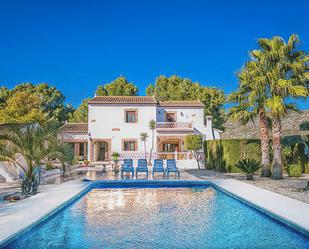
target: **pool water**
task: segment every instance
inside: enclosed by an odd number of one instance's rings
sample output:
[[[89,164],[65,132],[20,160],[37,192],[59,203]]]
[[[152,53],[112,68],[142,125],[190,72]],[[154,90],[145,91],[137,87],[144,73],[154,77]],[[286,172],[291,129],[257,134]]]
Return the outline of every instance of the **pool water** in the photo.
[[[309,239],[280,224],[237,200],[211,187],[205,188],[152,188],[108,189],[94,189],[78,200],[49,219],[20,237],[14,242],[7,246],[7,248],[129,248],[309,248]]]

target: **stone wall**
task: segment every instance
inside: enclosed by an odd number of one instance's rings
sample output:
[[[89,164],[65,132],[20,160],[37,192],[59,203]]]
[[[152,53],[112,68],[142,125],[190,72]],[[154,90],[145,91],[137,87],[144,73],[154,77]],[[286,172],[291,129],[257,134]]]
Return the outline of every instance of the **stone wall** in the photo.
[[[249,138],[259,138],[259,123],[257,119],[253,121],[255,122],[250,122],[246,125],[242,125],[235,121],[227,121],[225,125],[225,132],[221,133],[221,139],[226,139]],[[292,135],[305,134],[299,130],[299,125],[305,121],[309,121],[309,110],[305,110],[300,113],[294,113],[296,112],[291,113],[286,117],[282,120],[283,132],[283,136]]]

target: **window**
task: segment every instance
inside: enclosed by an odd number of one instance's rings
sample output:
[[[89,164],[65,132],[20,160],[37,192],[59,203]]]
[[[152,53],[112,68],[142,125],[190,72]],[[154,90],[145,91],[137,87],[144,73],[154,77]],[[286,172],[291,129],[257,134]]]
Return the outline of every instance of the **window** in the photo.
[[[137,110],[126,110],[125,113],[125,122],[128,123],[137,123]]]
[[[136,140],[126,140],[124,141],[123,142],[123,151],[136,151],[137,149],[137,144]]]
[[[165,121],[168,122],[176,122],[176,112],[166,112]]]

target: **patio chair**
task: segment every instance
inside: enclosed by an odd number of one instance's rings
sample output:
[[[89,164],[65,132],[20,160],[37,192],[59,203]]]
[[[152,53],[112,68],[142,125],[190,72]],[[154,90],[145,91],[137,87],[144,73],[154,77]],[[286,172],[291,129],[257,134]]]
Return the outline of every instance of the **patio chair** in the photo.
[[[179,178],[180,176],[180,172],[176,165],[176,163],[175,159],[167,159],[166,175],[168,177],[169,177],[169,173],[171,172],[175,172],[175,176],[177,174]]]
[[[134,171],[133,160],[131,159],[124,159],[124,162],[121,168],[121,177],[123,177],[123,173],[125,172],[126,173],[132,173],[132,178],[134,175]]]
[[[145,159],[138,159],[138,164],[136,170],[136,177],[138,177],[138,172],[145,172],[146,174],[147,179],[148,177],[148,171],[147,160]]]
[[[164,177],[165,175],[165,170],[163,164],[163,160],[161,159],[156,159],[155,158],[154,163],[152,170],[152,176],[154,177],[155,172],[162,172]]]

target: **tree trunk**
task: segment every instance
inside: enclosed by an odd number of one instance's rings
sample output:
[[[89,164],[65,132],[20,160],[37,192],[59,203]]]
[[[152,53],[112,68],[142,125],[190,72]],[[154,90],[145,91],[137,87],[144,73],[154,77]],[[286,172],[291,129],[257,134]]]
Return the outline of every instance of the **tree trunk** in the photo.
[[[146,141],[144,141],[144,145],[145,157],[146,161],[147,160],[147,156],[146,147]]]
[[[152,156],[154,144],[154,130],[152,130],[152,146],[150,152],[149,161],[149,165],[152,165],[151,160],[152,160]]]
[[[198,152],[192,151],[192,153],[195,158],[197,162],[198,168],[200,171],[200,168],[201,170],[198,156]]]
[[[272,174],[272,179],[276,180],[281,179],[283,178],[282,169],[282,149],[281,142],[282,130],[281,119],[279,118],[273,118],[272,121],[273,144],[273,155]]]
[[[262,164],[261,177],[270,177],[271,175],[270,163],[269,152],[269,128],[265,112],[262,108],[260,111],[259,109],[259,122],[260,134],[261,146],[262,160]]]

